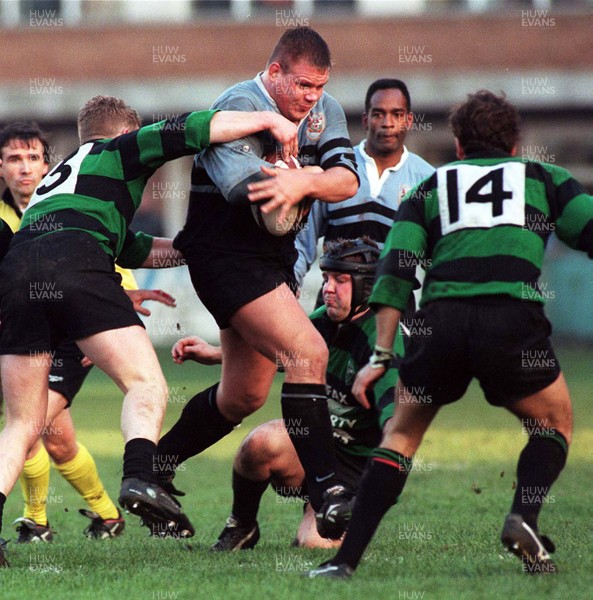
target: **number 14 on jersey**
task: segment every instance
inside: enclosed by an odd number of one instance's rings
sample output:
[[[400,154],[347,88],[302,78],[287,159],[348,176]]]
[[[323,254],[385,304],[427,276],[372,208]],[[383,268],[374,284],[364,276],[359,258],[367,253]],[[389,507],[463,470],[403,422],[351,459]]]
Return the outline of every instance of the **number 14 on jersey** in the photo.
[[[525,226],[525,164],[521,162],[510,162],[484,166],[461,164],[451,168],[438,169],[438,185],[439,209],[443,235],[466,228],[490,228],[499,225],[508,225]]]

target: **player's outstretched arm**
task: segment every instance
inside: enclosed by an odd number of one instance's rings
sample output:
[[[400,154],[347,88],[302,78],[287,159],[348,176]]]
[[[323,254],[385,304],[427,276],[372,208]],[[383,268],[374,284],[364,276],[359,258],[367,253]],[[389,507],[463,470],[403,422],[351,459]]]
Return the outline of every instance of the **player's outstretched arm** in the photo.
[[[159,302],[167,306],[174,307],[176,306],[176,301],[174,297],[161,290],[137,289],[139,290],[125,290],[126,293],[132,301],[134,310],[140,314],[146,316],[150,316],[151,312],[141,304],[145,301],[150,300]]]
[[[209,365],[222,364],[222,353],[220,347],[209,344],[204,340],[198,336],[188,336],[177,341],[174,345],[171,352],[174,362],[181,364],[187,360],[193,360],[201,364]]]
[[[222,143],[248,136],[268,129],[272,135],[283,147],[283,157],[287,159],[298,154],[297,126],[281,115],[271,111],[248,112],[238,111],[220,111],[215,114],[210,123],[210,144]]]
[[[147,268],[151,269],[175,267],[185,265],[185,260],[182,254],[172,246],[173,240],[170,238],[153,237],[152,240],[152,245],[148,254],[142,263],[134,268]]]

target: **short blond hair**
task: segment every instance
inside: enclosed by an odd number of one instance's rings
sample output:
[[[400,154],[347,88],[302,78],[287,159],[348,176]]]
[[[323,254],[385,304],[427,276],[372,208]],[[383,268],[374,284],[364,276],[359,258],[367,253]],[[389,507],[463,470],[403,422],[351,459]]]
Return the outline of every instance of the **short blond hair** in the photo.
[[[81,144],[94,139],[110,138],[118,135],[122,129],[137,130],[141,125],[141,119],[137,112],[120,99],[112,96],[94,96],[79,110],[77,121],[79,138]]]

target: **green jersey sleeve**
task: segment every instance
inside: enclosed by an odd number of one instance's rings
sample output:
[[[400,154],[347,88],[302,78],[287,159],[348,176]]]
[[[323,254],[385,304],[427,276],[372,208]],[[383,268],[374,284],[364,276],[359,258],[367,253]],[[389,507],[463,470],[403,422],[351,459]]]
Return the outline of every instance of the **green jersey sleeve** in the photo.
[[[117,258],[117,263],[120,267],[133,269],[141,266],[147,257],[152,247],[153,237],[142,232],[134,233],[128,229],[124,242],[122,251]]]

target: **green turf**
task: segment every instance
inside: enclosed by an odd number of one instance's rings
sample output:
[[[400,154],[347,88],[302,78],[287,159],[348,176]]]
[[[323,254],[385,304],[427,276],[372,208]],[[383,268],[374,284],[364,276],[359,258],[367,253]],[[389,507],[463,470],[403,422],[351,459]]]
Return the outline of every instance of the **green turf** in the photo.
[[[487,406],[475,385],[462,401],[441,411],[417,455],[415,470],[399,503],[384,520],[354,578],[348,583],[305,579],[299,574],[331,556],[331,552],[289,548],[301,515],[299,503],[265,493],[259,520],[263,537],[255,550],[228,555],[212,554],[206,550],[219,534],[230,507],[230,467],[232,455],[246,432],[257,423],[279,415],[279,378],[265,407],[214,448],[189,462],[175,480],[188,494],[183,503],[197,530],[196,536],[188,541],[150,539],[131,515],[123,538],[106,542],[89,542],[80,535],[87,521],[76,510],[84,505],[73,490],[53,471],[47,512],[57,535],[53,544],[18,546],[9,543],[10,568],[0,573],[0,596],[3,600],[41,598],[84,600],[129,600],[269,598],[390,599],[559,598],[592,598],[592,551],[593,411],[590,398],[593,351],[580,347],[558,351],[575,405],[575,439],[566,468],[542,513],[541,528],[557,542],[559,573],[556,577],[530,577],[521,573],[521,562],[503,552],[498,540],[503,517],[508,510],[513,492],[516,456],[527,440],[513,416]],[[121,473],[122,439],[118,429],[121,397],[115,386],[95,369],[72,409],[80,438],[93,453],[112,498],[117,495]],[[162,361],[172,391],[166,430],[195,391],[217,380],[217,369],[171,363],[164,352]],[[12,537],[10,522],[20,514],[19,490],[15,487],[5,510],[3,537]]]

